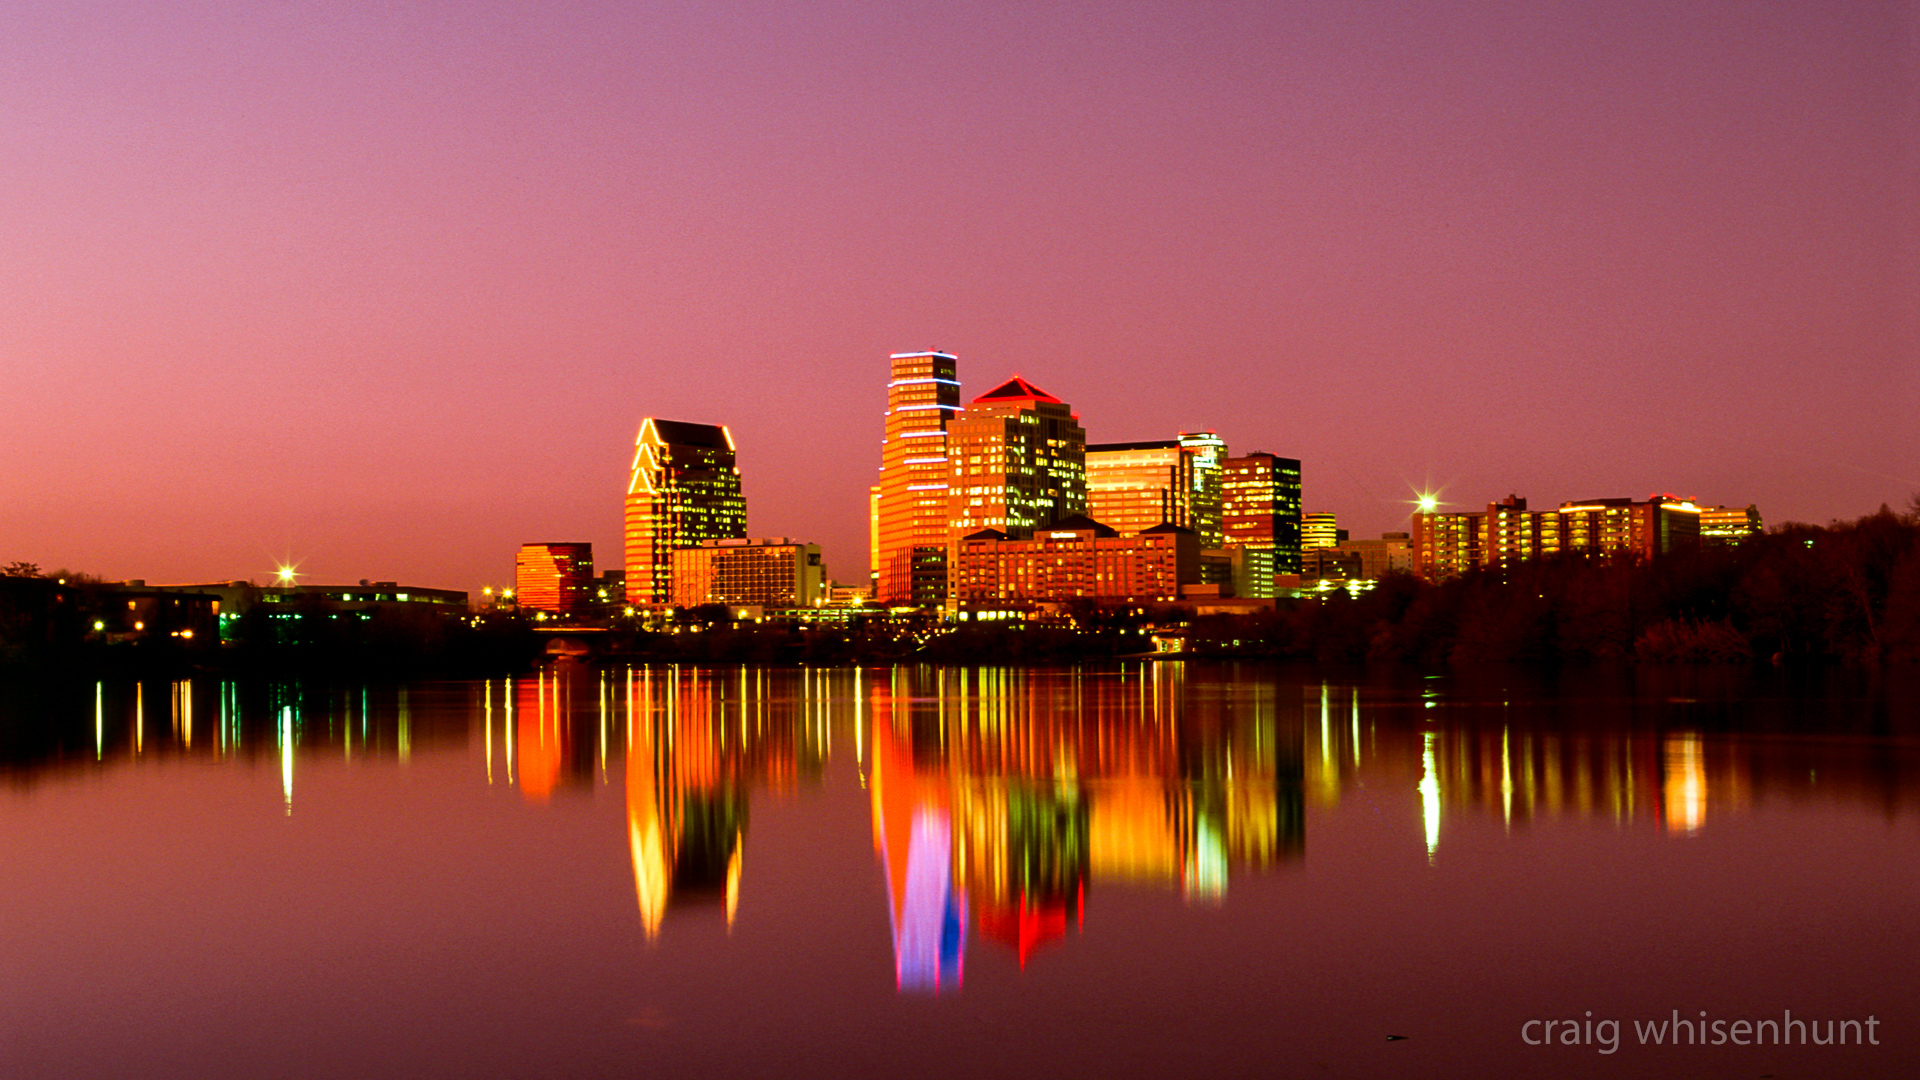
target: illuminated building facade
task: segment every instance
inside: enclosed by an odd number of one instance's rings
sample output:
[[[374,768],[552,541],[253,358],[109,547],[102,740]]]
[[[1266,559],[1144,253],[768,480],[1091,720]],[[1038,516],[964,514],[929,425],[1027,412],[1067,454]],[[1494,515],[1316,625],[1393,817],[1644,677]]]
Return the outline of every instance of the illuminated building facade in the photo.
[[[1568,502],[1553,510],[1530,511],[1524,498],[1512,495],[1479,511],[1456,513],[1424,512],[1414,515],[1411,542],[1415,571],[1433,582],[1455,577],[1483,567],[1503,567],[1529,559],[1559,555],[1647,560],[1699,544],[1701,510],[1690,501],[1657,494],[1644,501],[1613,498]]]
[[[1225,545],[1272,551],[1272,573],[1297,574],[1301,572],[1302,527],[1300,461],[1260,452],[1226,459],[1222,471],[1222,531]],[[1264,594],[1242,590],[1241,596],[1256,596]]]
[[[672,553],[674,606],[689,607],[705,604],[752,605],[783,609],[817,607],[826,599],[826,579],[819,544],[802,543],[785,538],[706,540],[697,546],[677,548]]]
[[[1756,505],[1749,505],[1743,508],[1701,507],[1700,535],[1702,544],[1734,546],[1763,532],[1763,523]]]
[[[594,576],[591,543],[531,543],[520,546],[515,559],[515,595],[521,609],[568,615],[584,613],[594,595]]]
[[[1224,542],[1222,527],[1222,506],[1224,471],[1228,456],[1227,445],[1213,430],[1180,433],[1178,441],[1183,451],[1192,459],[1190,500],[1192,516],[1189,526],[1197,532],[1203,548],[1219,548]]]
[[[642,606],[663,606],[673,602],[671,551],[678,547],[698,545],[702,541],[745,537],[746,513],[733,441],[726,427],[649,418],[640,427],[624,516],[627,603]]]
[[[1301,518],[1301,538],[1300,545],[1303,550],[1332,547],[1341,540],[1335,513],[1304,513]]]
[[[1014,539],[1024,539],[1038,530],[1086,512],[1085,434],[1077,416],[1067,404],[1017,376],[973,400],[948,426],[949,469],[947,524],[955,538],[983,529],[995,529]]]
[[[981,530],[958,541],[954,590],[960,611],[995,610],[1044,603],[1060,603],[1079,598],[1113,602],[1170,602],[1180,598],[1182,586],[1199,583],[1201,559],[1198,536],[1190,529],[1165,523],[1124,538],[1102,524],[1078,516],[1037,531],[1027,539],[1010,538],[998,530]]]
[[[876,599],[891,605],[936,606],[946,595],[949,496],[948,427],[960,407],[956,357],[934,352],[892,354],[879,483],[872,489],[870,503],[872,570]]]
[[[1192,528],[1194,520],[1194,465],[1197,456],[1184,450],[1177,439],[1142,442],[1093,444],[1085,448],[1085,469],[1089,515],[1122,535],[1132,535],[1161,524],[1172,524]]]

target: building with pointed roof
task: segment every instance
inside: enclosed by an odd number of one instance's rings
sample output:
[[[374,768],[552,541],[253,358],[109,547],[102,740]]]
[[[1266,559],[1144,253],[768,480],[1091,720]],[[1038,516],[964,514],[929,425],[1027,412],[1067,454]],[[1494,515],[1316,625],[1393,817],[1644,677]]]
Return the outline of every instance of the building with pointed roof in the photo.
[[[1086,512],[1085,433],[1070,405],[1016,375],[975,399],[949,423],[947,436],[949,473],[947,526],[955,538],[985,528],[993,528],[1019,540],[1063,519]]]
[[[624,513],[627,603],[639,606],[664,606],[673,603],[672,550],[706,541],[746,537],[746,515],[734,442],[725,426],[672,421],[647,417],[639,429]]]

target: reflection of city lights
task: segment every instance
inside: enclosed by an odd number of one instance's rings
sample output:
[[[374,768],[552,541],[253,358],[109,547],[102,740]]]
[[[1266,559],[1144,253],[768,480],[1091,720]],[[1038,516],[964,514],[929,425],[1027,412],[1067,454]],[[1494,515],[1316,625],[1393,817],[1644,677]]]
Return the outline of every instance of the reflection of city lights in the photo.
[[[1196,824],[1192,847],[1189,851],[1183,875],[1184,892],[1187,899],[1216,903],[1223,901],[1226,893],[1228,876],[1228,859],[1224,837],[1212,821],[1202,818]]]
[[[1664,749],[1665,779],[1664,791],[1668,831],[1693,833],[1703,825],[1707,797],[1705,772],[1701,741],[1697,735],[1690,734],[1667,739]]]
[[[293,709],[289,706],[283,706],[281,711],[280,742],[283,788],[287,816],[291,816],[292,800],[294,735],[293,728]]]
[[[1423,740],[1423,777],[1418,788],[1422,796],[1426,846],[1430,864],[1436,854],[1439,835],[1440,815],[1440,800],[1435,748],[1436,732],[1425,732]]]
[[[1511,824],[1514,787],[1513,783],[1509,733],[1503,727],[1501,746],[1501,782],[1503,821],[1510,830]]]

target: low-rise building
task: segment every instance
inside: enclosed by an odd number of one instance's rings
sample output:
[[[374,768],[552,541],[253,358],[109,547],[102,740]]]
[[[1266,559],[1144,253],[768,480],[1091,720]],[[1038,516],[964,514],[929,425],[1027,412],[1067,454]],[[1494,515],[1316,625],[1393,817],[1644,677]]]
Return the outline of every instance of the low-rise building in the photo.
[[[962,612],[1085,599],[1112,602],[1167,602],[1179,599],[1184,586],[1199,585],[1201,573],[1199,538],[1194,530],[1165,523],[1131,536],[1120,536],[1115,530],[1082,516],[1066,519],[1025,539],[1013,539],[995,529],[979,530],[962,538],[957,545],[956,599]]]
[[[517,552],[515,566],[515,593],[520,610],[545,612],[565,616],[583,614],[592,603],[594,579],[592,548],[590,543],[578,542],[560,543],[524,543]]]
[[[1485,567],[1506,566],[1529,559],[1559,555],[1650,560],[1699,543],[1701,510],[1690,500],[1655,494],[1642,502],[1620,497],[1566,502],[1554,510],[1529,511],[1526,499],[1512,495],[1479,511],[1452,513],[1426,511],[1414,515],[1411,541],[1414,570],[1428,580],[1439,581]]]
[[[1703,544],[1726,546],[1734,546],[1763,532],[1763,522],[1756,505],[1751,504],[1743,508],[1702,506],[1700,518],[1700,536]]]
[[[696,546],[675,549],[671,556],[674,606],[689,607],[707,604],[758,605],[767,609],[819,608],[825,601],[827,579],[819,545],[781,537],[768,538],[707,540]]]

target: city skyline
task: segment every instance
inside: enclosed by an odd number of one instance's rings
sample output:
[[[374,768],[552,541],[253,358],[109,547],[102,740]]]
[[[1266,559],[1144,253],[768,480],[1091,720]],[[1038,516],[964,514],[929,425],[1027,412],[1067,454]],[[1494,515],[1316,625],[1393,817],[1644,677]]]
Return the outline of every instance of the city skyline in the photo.
[[[3,44],[13,160],[0,202],[0,406],[12,467],[0,476],[0,558],[149,581],[265,580],[288,562],[308,581],[398,580],[470,590],[509,582],[518,545],[558,536],[621,551],[617,487],[644,416],[725,423],[737,441],[750,533],[816,540],[840,581],[860,579],[887,355],[939,348],[984,377],[1017,374],[1073,403],[1097,444],[1202,430],[1303,461],[1304,510],[1334,513],[1355,538],[1406,529],[1419,490],[1466,510],[1514,492],[1686,497],[1760,509],[1768,524],[1852,518],[1920,492],[1920,432],[1905,404],[1920,395],[1920,11],[1912,3],[1613,5],[1573,10],[1376,9],[1307,2],[1064,12],[1002,7],[766,11],[737,2],[633,12],[479,4],[455,12],[259,10],[217,1],[187,13],[107,1],[18,12]],[[936,60],[950,79],[912,77]]]

